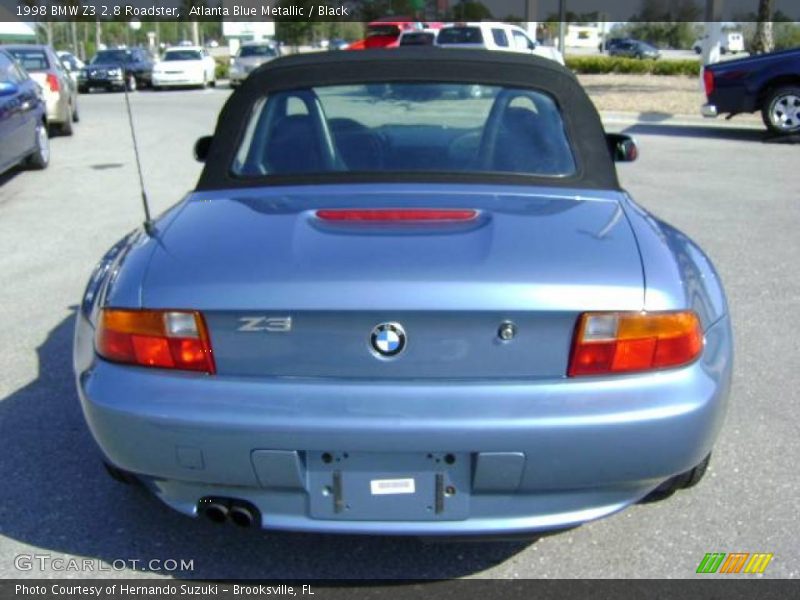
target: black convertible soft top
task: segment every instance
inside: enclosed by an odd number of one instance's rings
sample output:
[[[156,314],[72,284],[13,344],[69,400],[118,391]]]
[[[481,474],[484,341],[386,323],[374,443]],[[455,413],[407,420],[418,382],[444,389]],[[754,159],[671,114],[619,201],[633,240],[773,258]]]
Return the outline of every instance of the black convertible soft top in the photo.
[[[515,184],[604,189],[619,189],[615,166],[611,159],[602,124],[596,109],[570,70],[549,59],[520,53],[419,47],[406,48],[312,53],[278,58],[258,68],[228,100],[221,112],[197,190],[205,190],[305,183],[380,182],[446,182]],[[260,178],[240,178],[231,172],[231,167],[255,103],[269,93],[330,85],[348,85],[380,82],[421,82],[466,83],[534,89],[550,94],[559,106],[575,155],[577,169],[575,175],[559,178],[503,173],[347,172],[289,175],[271,175]]]

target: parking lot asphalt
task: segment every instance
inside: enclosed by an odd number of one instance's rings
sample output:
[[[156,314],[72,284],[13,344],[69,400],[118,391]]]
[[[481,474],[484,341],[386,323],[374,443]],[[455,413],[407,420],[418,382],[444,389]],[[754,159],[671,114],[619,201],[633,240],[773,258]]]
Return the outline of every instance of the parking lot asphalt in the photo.
[[[800,572],[800,537],[797,411],[800,287],[800,183],[795,146],[764,143],[764,133],[756,129],[615,122],[611,127],[634,134],[640,143],[640,161],[619,167],[622,182],[640,203],[695,238],[713,258],[727,287],[736,337],[736,366],[730,409],[705,481],[660,503],[638,505],[610,518],[530,543],[424,544],[415,539],[343,537],[244,531],[194,520],[171,511],[140,490],[115,483],[102,470],[99,455],[82,418],[72,379],[71,350],[74,311],[93,265],[113,242],[138,225],[143,216],[122,94],[93,94],[80,97],[81,120],[73,137],[52,139],[52,164],[45,172],[15,171],[0,178],[0,409],[0,577],[158,577],[174,575],[203,578],[691,577],[706,552],[773,552],[765,577],[797,577]],[[191,158],[194,139],[211,132],[228,91],[137,92],[132,98],[148,190],[156,214],[176,202],[195,182],[201,167]],[[91,560],[94,572],[17,567],[19,554]],[[193,561],[192,570],[164,571],[154,560]]]

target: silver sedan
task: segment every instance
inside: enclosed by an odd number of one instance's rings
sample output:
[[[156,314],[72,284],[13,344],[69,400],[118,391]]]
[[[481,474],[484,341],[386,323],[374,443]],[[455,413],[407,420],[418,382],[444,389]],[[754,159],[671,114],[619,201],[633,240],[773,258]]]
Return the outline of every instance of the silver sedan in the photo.
[[[263,64],[272,60],[280,55],[280,50],[275,44],[268,42],[245,42],[240,48],[235,57],[231,57],[229,72],[230,85],[234,87],[242,83],[248,76],[251,72]]]
[[[42,88],[47,108],[47,121],[51,135],[55,132],[65,135],[73,135],[73,123],[79,121],[77,89],[76,84],[67,72],[52,47],[45,45],[9,45],[4,48],[21,64],[30,75]]]

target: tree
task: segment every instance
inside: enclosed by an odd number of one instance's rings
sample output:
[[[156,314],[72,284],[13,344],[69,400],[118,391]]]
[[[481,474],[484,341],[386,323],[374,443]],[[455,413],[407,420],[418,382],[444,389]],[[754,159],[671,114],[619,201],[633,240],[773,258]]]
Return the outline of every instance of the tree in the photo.
[[[659,47],[666,47],[680,49],[686,49],[691,48],[693,42],[698,35],[696,28],[692,22],[681,21],[664,21],[652,22],[632,21],[628,23],[614,25],[608,37],[627,37],[645,41]]]
[[[800,25],[780,10],[776,10],[771,16],[772,34],[774,45],[773,50],[781,50],[800,47]],[[754,12],[734,14],[734,20],[744,35],[746,48],[751,52],[755,51],[758,26],[758,15]]]
[[[204,9],[208,8],[208,4],[203,0],[183,0],[181,3],[181,14],[185,17],[189,17],[191,8]],[[192,43],[196,45],[201,43],[200,27],[196,16],[189,19],[190,26],[188,38],[191,38]]]
[[[424,13],[425,2],[418,0],[363,0],[358,7],[358,13],[361,21],[368,22],[390,16],[411,18]]]
[[[701,11],[695,0],[642,0],[641,9],[637,14],[631,16],[628,23],[615,28],[615,37],[624,36],[643,40],[660,47],[683,48],[690,48],[696,36],[694,24],[701,16]]]
[[[773,51],[774,47],[773,30],[772,16],[774,8],[774,0],[759,0],[756,33],[753,44],[753,51],[757,53]]]
[[[299,20],[295,20],[291,17],[279,17],[275,19],[276,29],[276,39],[285,44],[296,47],[311,37],[313,27],[313,23],[310,19]],[[302,14],[307,15],[310,13],[312,1],[308,0],[282,0],[278,5],[287,8],[294,6],[302,10]]]
[[[318,22],[313,24],[313,35],[314,39],[325,39],[329,40],[338,38],[343,39],[349,42],[363,38],[363,26],[361,22],[343,21],[332,21]]]
[[[493,18],[491,11],[482,3],[474,0],[468,0],[455,5],[452,10],[453,19],[457,20],[474,21],[485,20]]]
[[[566,23],[584,24],[597,23],[600,19],[600,15],[598,11],[583,13],[576,13],[570,10],[566,10],[565,13]],[[559,13],[551,13],[546,17],[544,22],[556,25],[559,23]]]

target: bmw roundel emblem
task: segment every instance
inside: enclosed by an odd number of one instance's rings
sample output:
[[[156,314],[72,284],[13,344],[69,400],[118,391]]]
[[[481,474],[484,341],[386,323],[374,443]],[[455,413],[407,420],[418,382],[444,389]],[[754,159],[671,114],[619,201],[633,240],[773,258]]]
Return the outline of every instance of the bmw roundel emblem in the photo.
[[[406,334],[400,323],[390,322],[377,325],[372,331],[370,337],[370,344],[373,351],[380,357],[393,357],[401,353],[404,349],[406,345]]]

